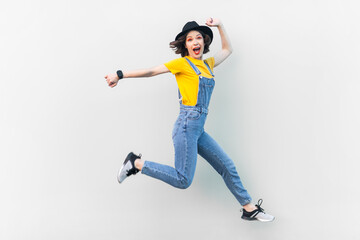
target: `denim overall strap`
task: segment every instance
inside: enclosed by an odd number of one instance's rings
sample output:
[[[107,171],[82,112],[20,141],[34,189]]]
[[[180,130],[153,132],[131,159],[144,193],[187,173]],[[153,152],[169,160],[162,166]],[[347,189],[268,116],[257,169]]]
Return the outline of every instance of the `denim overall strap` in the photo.
[[[212,78],[208,78],[200,75],[201,73],[194,63],[192,63],[189,59],[185,58],[193,69],[195,73],[199,76],[199,86],[198,91],[197,102],[195,106],[193,107],[200,109],[201,112],[208,112],[208,107],[211,96],[214,86],[214,79]],[[206,65],[212,76],[213,74],[210,68],[206,62],[204,62]]]
[[[189,64],[198,76],[199,75],[202,73],[200,71],[189,59],[185,58]],[[182,96],[179,89],[178,90],[178,95],[179,101],[181,104],[182,100]]]
[[[196,64],[194,64],[187,58],[185,58],[190,65],[196,73],[198,75],[202,74],[201,73],[199,69],[194,65]]]
[[[214,75],[211,69],[206,61],[204,61],[204,62],[208,69],[211,75],[214,77]]]

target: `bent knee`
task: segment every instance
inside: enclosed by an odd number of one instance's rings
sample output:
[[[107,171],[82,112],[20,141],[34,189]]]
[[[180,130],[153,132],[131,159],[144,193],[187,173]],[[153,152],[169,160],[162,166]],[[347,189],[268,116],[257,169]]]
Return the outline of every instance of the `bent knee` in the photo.
[[[179,181],[178,184],[178,186],[177,187],[181,189],[186,189],[191,185],[192,181],[192,179],[188,177],[182,176]]]

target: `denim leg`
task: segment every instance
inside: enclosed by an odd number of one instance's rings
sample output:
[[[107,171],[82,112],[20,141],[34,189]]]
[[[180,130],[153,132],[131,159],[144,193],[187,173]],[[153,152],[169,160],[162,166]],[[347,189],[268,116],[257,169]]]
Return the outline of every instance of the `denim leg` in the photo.
[[[195,133],[199,131],[193,131],[190,126],[186,123],[189,121],[185,118],[179,120],[175,123],[173,135],[173,139],[175,151],[175,168],[165,165],[149,161],[145,161],[141,173],[160,180],[173,186],[179,188],[184,189],[188,188],[191,184],[193,179],[196,167],[197,157],[197,141],[199,134]]]
[[[236,198],[241,205],[243,206],[251,202],[251,198],[247,191],[244,187],[236,170],[235,166],[233,162],[222,149],[213,138],[204,131],[199,138],[198,143],[198,149],[199,155],[209,162],[209,163],[222,177],[226,184],[228,188]]]

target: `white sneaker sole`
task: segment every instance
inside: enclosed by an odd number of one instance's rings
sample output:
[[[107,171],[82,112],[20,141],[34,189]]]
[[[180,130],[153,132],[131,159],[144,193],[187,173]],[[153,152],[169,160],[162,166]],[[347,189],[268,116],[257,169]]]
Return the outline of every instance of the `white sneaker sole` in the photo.
[[[126,175],[128,170],[132,168],[131,162],[129,161],[125,164],[123,164],[118,173],[117,178],[118,182],[121,183],[129,176]]]

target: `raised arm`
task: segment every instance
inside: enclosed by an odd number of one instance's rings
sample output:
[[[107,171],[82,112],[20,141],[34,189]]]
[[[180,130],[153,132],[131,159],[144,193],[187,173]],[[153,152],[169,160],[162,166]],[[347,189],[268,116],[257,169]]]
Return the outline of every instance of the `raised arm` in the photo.
[[[144,69],[129,71],[123,71],[123,78],[135,78],[146,77],[150,77],[165,73],[170,72],[167,67],[163,64],[162,65],[156,66],[148,69]],[[113,88],[114,87],[115,87],[120,79],[119,78],[116,72],[105,76],[105,78],[109,86]]]
[[[232,53],[232,49],[229,37],[228,36],[223,25],[219,19],[217,19],[209,18],[205,24],[211,27],[217,27],[220,35],[221,39],[222,48],[220,52],[219,52],[214,55],[215,65],[214,64],[215,67],[219,65],[221,63]]]

